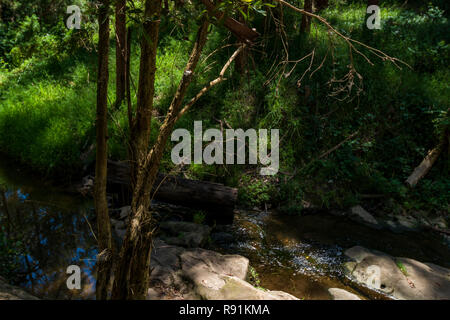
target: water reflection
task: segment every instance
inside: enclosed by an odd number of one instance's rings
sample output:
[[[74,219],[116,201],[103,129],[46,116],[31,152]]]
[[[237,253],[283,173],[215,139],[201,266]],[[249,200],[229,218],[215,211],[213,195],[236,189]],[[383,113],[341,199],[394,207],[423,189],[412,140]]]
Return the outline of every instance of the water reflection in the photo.
[[[65,194],[55,188],[43,187],[28,177],[24,178],[19,170],[9,168],[3,159],[0,163],[0,231],[0,260],[1,264],[0,273],[10,281],[22,287],[28,288],[30,292],[42,298],[57,299],[70,299],[91,298],[93,289],[95,285],[94,273],[95,257],[97,252],[96,243],[89,222],[95,216],[90,202],[84,199]],[[69,265],[78,265],[82,270],[82,290],[69,290],[66,285],[67,275],[66,270]]]

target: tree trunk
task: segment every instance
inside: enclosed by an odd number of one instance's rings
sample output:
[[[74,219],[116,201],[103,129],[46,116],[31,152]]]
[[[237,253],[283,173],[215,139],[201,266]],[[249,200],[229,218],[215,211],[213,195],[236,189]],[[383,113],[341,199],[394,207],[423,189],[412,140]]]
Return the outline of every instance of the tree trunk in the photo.
[[[161,11],[161,0],[146,0],[145,5],[143,28],[143,36],[141,42],[141,55],[137,106],[136,117],[133,121],[130,138],[132,167],[132,181],[133,189],[136,190],[136,182],[138,178],[144,175],[146,169],[144,165],[148,149],[152,108],[153,108],[154,87],[156,68],[156,57]],[[145,299],[148,286],[152,228],[151,216],[148,211],[150,204],[150,191],[147,198],[137,197],[135,191],[133,193],[131,221],[127,229],[127,233],[120,254],[120,260],[117,266],[112,296],[113,299]]]
[[[315,3],[315,7],[317,11],[320,11],[327,8],[329,5],[329,0],[316,0]]]
[[[168,0],[164,0],[164,5],[162,9],[163,15],[165,15],[169,13],[169,4]]]
[[[130,63],[131,57],[131,48],[132,34],[132,30],[130,26],[127,31],[126,42],[127,42],[126,49],[126,78],[125,82],[126,88],[127,108],[128,112],[128,120],[130,129],[132,127],[133,119],[132,105],[131,90],[131,85],[130,87],[131,79],[131,61]]]
[[[126,85],[127,78],[126,80],[127,71],[126,69],[127,61],[127,51],[126,28],[126,0],[117,0],[115,8],[115,18],[116,40],[116,108],[119,108],[125,97]]]
[[[131,127],[131,137],[130,141],[131,149],[132,173],[132,183],[134,184],[137,176],[142,169],[143,162],[148,151],[150,131],[151,129],[151,116],[153,108],[154,93],[155,89],[154,86],[156,71],[156,57],[159,32],[161,9],[161,0],[146,0],[143,27],[143,35],[141,41],[141,53],[139,79],[138,87],[136,116]]]
[[[308,34],[310,33],[311,23],[311,17],[304,14],[303,13],[302,18],[300,30],[301,33]],[[313,4],[313,0],[305,0],[304,3],[304,10],[312,13]]]
[[[243,75],[247,72],[248,52],[248,49],[243,49],[236,58],[235,61],[235,68],[238,73],[242,76]],[[245,25],[245,20],[242,15],[239,18],[239,22]],[[247,11],[248,6],[243,6],[242,9],[244,12]]]
[[[154,227],[150,207],[150,198],[152,190],[166,143],[173,129],[185,95],[206,40],[209,24],[207,19],[204,19],[197,36],[195,44],[184,72],[183,77],[171,104],[165,120],[161,127],[157,141],[149,153],[147,155],[147,145],[137,145],[141,149],[137,149],[139,160],[131,207],[131,217],[121,251],[120,262],[117,269],[113,293],[113,299],[145,299],[149,282],[149,272],[152,237]],[[161,7],[161,2],[159,2],[159,14]],[[147,119],[151,120],[151,113]],[[150,38],[153,42],[156,38]]]
[[[99,42],[98,46],[99,56],[98,72],[97,95],[96,140],[97,138],[96,166],[95,181],[94,200],[97,217],[98,238],[99,254],[97,258],[97,275],[96,296],[98,300],[103,300],[107,298],[108,294],[108,285],[110,277],[112,264],[112,243],[111,230],[106,196],[107,174],[107,99],[108,79],[109,75],[108,70],[109,38],[109,16],[108,12],[109,6],[109,0],[103,0],[100,5],[98,14],[99,30]]]

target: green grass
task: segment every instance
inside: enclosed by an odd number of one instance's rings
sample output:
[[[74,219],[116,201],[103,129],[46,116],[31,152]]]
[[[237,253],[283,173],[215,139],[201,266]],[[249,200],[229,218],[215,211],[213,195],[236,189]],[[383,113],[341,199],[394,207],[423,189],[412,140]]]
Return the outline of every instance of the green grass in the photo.
[[[84,53],[82,59],[78,60],[76,56],[67,56],[64,61],[58,61],[57,64],[67,66],[51,70],[55,62],[51,59],[38,61],[31,59],[23,62],[20,67],[10,71],[0,70],[0,151],[45,174],[67,176],[77,172],[81,167],[80,155],[95,141],[96,77],[96,60],[95,56]],[[181,75],[187,56],[186,44],[182,42],[170,41],[160,53],[157,62],[156,100],[155,105],[161,112],[165,112]],[[109,150],[111,158],[124,159],[127,151],[125,141],[128,133],[126,111],[124,104],[118,111],[110,111],[110,130]],[[110,110],[115,98],[115,53],[113,48],[110,54],[110,74],[108,98]],[[132,72],[133,80],[137,85],[139,62],[139,51],[135,52],[132,58]],[[158,124],[155,122],[152,138],[156,137]],[[134,89],[132,103],[137,104]],[[95,158],[91,155],[91,161]]]
[[[406,276],[408,276],[408,274],[405,266],[399,261],[396,262],[398,268],[399,268],[402,273]]]
[[[88,137],[92,130],[95,117],[95,110],[91,107],[95,105],[95,83],[77,83],[70,81],[47,79],[42,79],[25,83],[14,83],[17,75],[8,76],[3,75],[1,84],[2,88],[0,98],[0,150],[17,159],[47,173],[54,170],[63,171],[74,169],[79,161],[80,151],[87,142]],[[73,75],[80,77],[78,69],[83,67],[77,67]]]
[[[283,45],[274,37],[268,41],[265,56],[253,51],[256,69],[251,61],[249,77],[240,78],[230,69],[225,82],[210,90],[176,126],[192,130],[194,120],[203,120],[204,128],[221,127],[215,119],[225,119],[234,128],[252,128],[281,129],[280,172],[296,173],[292,178],[281,175],[268,182],[254,176],[255,167],[190,165],[187,169],[188,177],[218,181],[240,187],[240,202],[252,207],[272,202],[292,213],[301,211],[305,197],[323,207],[348,207],[360,201],[360,194],[385,194],[411,210],[448,211],[449,195],[448,155],[443,154],[424,180],[411,192],[404,188],[403,181],[421,161],[428,150],[435,146],[442,126],[449,121],[446,112],[450,105],[448,17],[436,7],[416,4],[411,8],[387,4],[382,5],[382,29],[368,33],[363,30],[365,4],[339,1],[339,5],[321,13],[341,32],[403,60],[413,67],[400,69],[369,54],[373,67],[358,55],[354,55],[356,68],[363,78],[361,94],[352,93],[353,100],[339,101],[329,96],[330,89],[326,84],[334,73],[338,79],[348,72],[348,49],[342,41],[335,40],[334,64],[330,57],[312,77],[306,76],[298,88],[297,82],[309,64],[309,60],[300,63],[290,76],[265,86],[269,70]],[[72,54],[65,51],[52,55],[41,46],[36,50],[45,50],[34,57],[23,56],[9,72],[0,68],[0,151],[44,173],[67,176],[80,171],[80,156],[95,140],[96,72],[96,55],[81,49]],[[158,51],[155,107],[162,116],[167,110],[189,55],[191,41],[195,35],[192,22],[187,33],[180,27],[168,36],[173,27],[164,26]],[[316,23],[308,40],[299,36],[299,15],[287,10],[284,16],[287,35],[290,41],[290,59],[299,59],[316,47],[316,56],[312,69],[318,68],[328,50],[328,37],[326,27]],[[126,140],[128,133],[125,105],[110,115],[109,136],[109,157],[115,159],[126,159]],[[215,77],[234,48],[221,49],[206,62],[201,64],[186,99]],[[224,30],[213,27],[203,58],[223,44]],[[138,81],[139,47],[135,40],[132,52],[133,106],[136,105],[135,87]],[[115,53],[112,45],[110,60],[109,103],[114,104]],[[56,41],[66,41],[82,36],[73,34],[44,38],[52,44],[47,50],[59,50]],[[357,130],[361,132],[327,157],[318,160],[318,156],[338,144]],[[173,169],[169,151],[162,160],[163,170]],[[151,140],[156,138],[159,122],[153,119]],[[265,29],[262,17],[256,17],[254,23],[259,30]],[[17,53],[26,54],[26,47],[20,45]],[[28,44],[42,38],[46,35],[36,35]],[[90,35],[90,43],[95,43],[96,33]],[[27,21],[20,28],[31,28]]]

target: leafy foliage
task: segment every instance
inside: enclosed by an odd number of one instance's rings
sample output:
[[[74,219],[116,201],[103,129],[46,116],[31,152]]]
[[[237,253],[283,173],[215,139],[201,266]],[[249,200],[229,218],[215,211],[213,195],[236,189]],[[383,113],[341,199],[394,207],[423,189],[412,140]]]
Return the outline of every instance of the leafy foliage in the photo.
[[[380,194],[392,198],[409,210],[448,211],[449,196],[448,153],[444,152],[426,178],[412,191],[405,189],[403,182],[431,148],[435,147],[449,124],[450,77],[448,2],[437,0],[427,3],[412,0],[406,5],[397,1],[384,1],[381,7],[381,30],[367,30],[364,26],[366,1],[331,1],[328,8],[320,12],[340,33],[366,43],[402,60],[412,67],[399,69],[370,55],[371,65],[361,56],[354,55],[355,68],[362,76],[360,89],[352,91],[349,98],[341,101],[330,95],[333,90],[330,80],[339,79],[348,72],[348,48],[321,24],[314,21],[310,36],[300,34],[301,20],[296,12],[281,9],[263,1],[246,1],[247,7],[240,1],[222,1],[219,10],[245,22],[262,33],[260,43],[250,51],[244,75],[230,69],[226,75],[228,81],[210,90],[177,125],[192,131],[194,120],[202,119],[205,128],[280,128],[281,142],[279,176],[266,181],[255,175],[257,168],[249,166],[218,166],[192,165],[182,168],[189,177],[217,181],[240,187],[239,198],[242,204],[250,207],[273,203],[288,213],[296,214],[309,202],[325,207],[347,207],[361,201],[363,195]],[[0,25],[0,150],[46,173],[58,173],[65,176],[78,172],[81,166],[80,156],[94,141],[96,61],[95,46],[97,40],[95,16],[91,14],[91,2],[79,1],[87,17],[81,31],[70,31],[65,29],[62,10],[68,1],[31,1],[25,6],[17,1],[8,0],[2,3],[2,19]],[[162,21],[158,53],[155,109],[159,115],[166,112],[179,81],[203,10],[191,3],[181,7],[171,3],[169,16]],[[222,65],[233,51],[228,31],[218,21],[213,21],[208,43],[198,68],[195,79],[187,95],[187,100],[219,73]],[[127,145],[123,143],[128,135],[126,106],[122,105],[120,109],[110,113],[109,150],[111,159],[127,158]],[[131,63],[132,84],[138,80],[140,30],[138,21],[142,11],[142,1],[134,1],[130,13],[129,25],[134,29]],[[306,59],[288,68],[293,71],[275,78],[273,71],[286,54],[294,61],[308,55],[315,47],[315,60]],[[111,49],[109,99],[112,104],[115,94],[114,50]],[[175,168],[170,160],[170,142],[161,169],[169,171]],[[161,119],[157,117],[152,124],[151,141],[155,140]],[[136,88],[132,85],[132,105],[136,105]],[[273,18],[283,19],[283,29],[274,23]],[[47,8],[51,14],[43,14],[43,8]],[[303,75],[311,63],[311,72]],[[330,54],[330,40],[334,51]]]

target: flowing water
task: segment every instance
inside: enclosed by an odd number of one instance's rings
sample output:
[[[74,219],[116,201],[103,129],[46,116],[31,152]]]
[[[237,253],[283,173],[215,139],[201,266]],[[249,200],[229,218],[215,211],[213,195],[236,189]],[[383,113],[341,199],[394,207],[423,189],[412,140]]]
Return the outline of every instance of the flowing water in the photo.
[[[435,234],[411,232],[399,233],[394,233],[387,230],[375,230],[352,221],[347,218],[328,214],[297,216],[288,216],[279,214],[275,212],[241,211],[236,216],[231,232],[237,235],[238,241],[223,248],[224,252],[241,254],[249,258],[260,279],[260,286],[267,289],[285,291],[303,299],[330,299],[327,288],[341,288],[368,299],[391,299],[388,296],[352,282],[344,271],[343,263],[347,261],[344,254],[345,250],[357,245],[385,252],[393,256],[413,258],[420,261],[431,262],[446,267],[450,267],[450,249],[443,239]]]
[[[279,215],[275,212],[239,211],[236,215],[234,224],[224,229],[233,234],[236,240],[222,247],[216,246],[212,248],[225,253],[237,253],[248,257],[260,280],[258,285],[266,289],[286,291],[302,299],[330,299],[327,289],[333,287],[342,288],[369,299],[387,299],[388,297],[353,283],[345,276],[342,267],[345,249],[357,245],[386,252],[395,256],[402,256],[450,267],[450,251],[440,238],[430,234],[410,233],[396,234],[386,231],[374,230],[343,218],[330,215],[290,216]],[[82,299],[91,298],[95,287],[94,268],[97,249],[93,231],[95,227],[92,200],[66,193],[34,176],[12,163],[0,158],[0,274],[39,297],[53,299]],[[82,271],[82,290],[67,290],[66,281],[69,276],[66,272],[69,265],[79,265]]]

